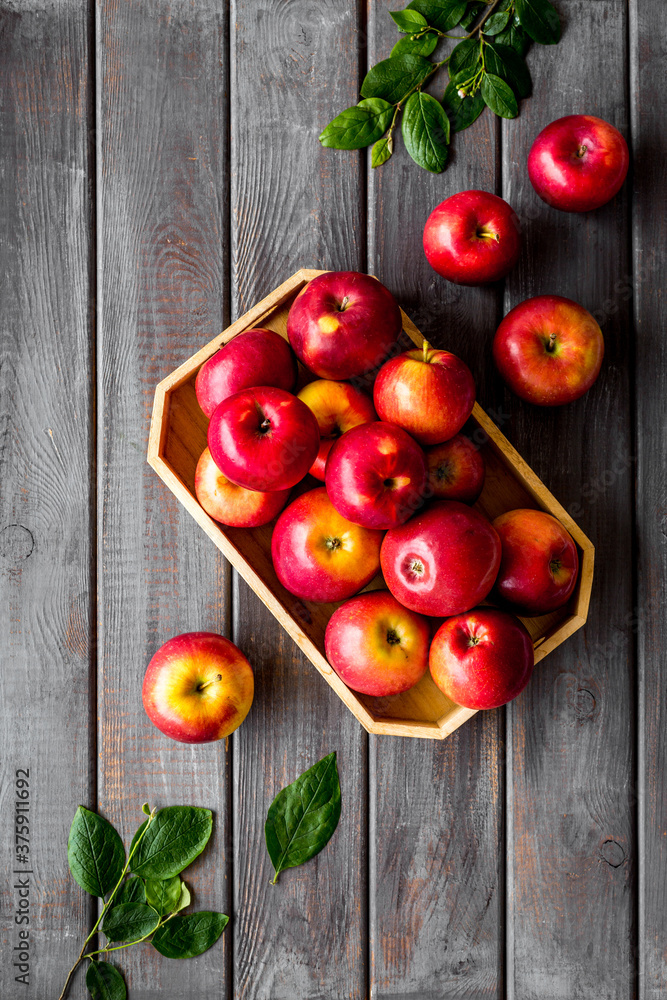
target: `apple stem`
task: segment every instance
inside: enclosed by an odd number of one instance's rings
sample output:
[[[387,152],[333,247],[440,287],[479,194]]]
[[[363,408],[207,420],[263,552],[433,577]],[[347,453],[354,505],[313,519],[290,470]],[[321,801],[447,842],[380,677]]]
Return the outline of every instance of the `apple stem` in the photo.
[[[430,349],[430,344],[425,338],[422,345],[423,349],[423,362],[428,364],[428,357]]]
[[[347,307],[347,305],[349,301],[349,296],[345,296],[338,308],[340,312],[344,312]]]
[[[546,346],[546,351],[552,354],[555,349],[556,343],[556,333],[550,333],[549,340]]]
[[[213,683],[218,682],[222,680],[222,675],[218,674],[214,679],[207,681],[203,682],[197,686],[197,691],[201,692]]]
[[[580,145],[576,152],[577,157],[582,158],[584,158],[583,157],[587,151],[587,146],[583,144],[581,145]]]

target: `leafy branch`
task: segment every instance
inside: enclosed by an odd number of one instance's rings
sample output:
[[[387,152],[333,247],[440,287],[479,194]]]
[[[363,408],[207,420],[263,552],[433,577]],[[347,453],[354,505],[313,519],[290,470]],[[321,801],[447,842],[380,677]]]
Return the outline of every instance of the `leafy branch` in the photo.
[[[118,833],[106,819],[80,806],[75,814],[68,841],[68,860],[72,876],[86,892],[103,899],[108,894],[97,920],[84,942],[80,954],[69,972],[59,999],[64,1000],[73,977],[84,959],[90,962],[86,974],[86,986],[94,1000],[126,1000],[127,988],[118,968],[98,958],[148,940],[163,955],[170,958],[189,958],[203,953],[216,942],[229,920],[225,914],[209,911],[181,913],[191,903],[191,894],[179,875],[204,850],[212,831],[212,812],[206,809],[182,806],[150,810],[146,804],[141,808],[148,817],[134,835],[126,861],[124,846]],[[108,940],[104,946],[88,950],[88,945],[100,928]]]
[[[519,100],[531,94],[531,79],[524,58],[530,43],[555,44],[560,40],[560,20],[550,0],[412,0],[404,10],[390,13],[401,35],[388,57],[372,67],[362,82],[360,103],[341,112],[318,137],[324,147],[349,150],[372,146],[371,163],[374,168],[386,163],[394,149],[394,133],[402,112],[401,129],[407,152],[421,167],[438,174],[446,167],[451,132],[463,131],[478,118],[485,106],[501,118],[517,117]],[[441,101],[423,91],[424,85],[446,64],[450,78]],[[456,44],[445,58],[435,62],[430,58],[442,38],[455,40]],[[466,34],[449,34],[459,26]]]

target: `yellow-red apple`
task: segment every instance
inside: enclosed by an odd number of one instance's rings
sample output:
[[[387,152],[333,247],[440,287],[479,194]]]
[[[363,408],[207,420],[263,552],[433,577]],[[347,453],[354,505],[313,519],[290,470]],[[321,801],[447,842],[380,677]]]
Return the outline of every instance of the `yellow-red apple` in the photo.
[[[310,470],[311,475],[324,482],[326,461],[330,450],[336,440],[353,427],[377,420],[377,416],[370,398],[362,391],[349,383],[323,379],[308,383],[297,395],[313,412],[318,423],[320,434],[320,445],[318,454]]]
[[[216,465],[207,446],[200,457],[195,472],[195,493],[200,504],[209,515],[222,524],[239,527],[256,527],[270,522],[284,508],[290,493],[290,489],[268,492],[258,492],[236,485],[226,478]]]
[[[464,435],[459,434],[450,440],[426,449],[426,457],[428,473],[428,492],[435,499],[456,500],[472,504],[477,500],[482,491],[485,478],[485,463],[479,449]]]

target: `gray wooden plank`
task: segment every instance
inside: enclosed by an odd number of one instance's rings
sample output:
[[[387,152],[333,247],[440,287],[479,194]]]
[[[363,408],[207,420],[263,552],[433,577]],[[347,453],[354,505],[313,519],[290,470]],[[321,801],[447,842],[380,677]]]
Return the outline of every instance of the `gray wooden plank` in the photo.
[[[371,940],[373,997],[424,1000],[454,996],[479,1000],[502,996],[504,895],[503,874],[503,712],[480,713],[441,744],[425,740],[370,737]],[[469,189],[497,190],[499,125],[490,113],[485,113],[470,129],[452,138],[452,160],[442,175],[429,174],[410,160],[399,135],[392,159],[369,178],[369,269],[392,289],[411,318],[434,345],[452,350],[469,364],[475,377],[478,401],[484,408],[493,400],[488,388],[492,375],[487,345],[501,306],[500,288],[467,288],[446,282],[429,267],[422,249],[422,227],[433,208],[452,193]],[[369,64],[387,56],[398,35],[387,11],[397,5],[386,2],[374,6],[369,25]],[[427,89],[440,98],[448,78],[443,74]],[[443,56],[453,43],[444,43]]]
[[[72,880],[67,866],[67,836],[78,803],[95,806],[94,734],[94,531],[91,459],[94,452],[94,335],[91,320],[91,209],[88,131],[92,117],[90,23],[86,5],[64,0],[57,4],[4,5],[0,17],[0,208],[2,223],[0,247],[0,615],[3,643],[0,677],[0,839],[2,846],[0,889],[1,996],[39,999],[59,992],[90,925],[94,905]],[[29,770],[27,825],[29,829],[29,863],[16,862],[14,825],[17,769]],[[17,982],[19,932],[28,929],[29,983]],[[73,998],[85,995],[81,980],[70,992]],[[29,924],[16,924],[16,913],[28,914]]]
[[[638,832],[639,846],[638,951],[639,997],[643,1000],[658,1000],[667,994],[667,955],[665,951],[665,916],[667,909],[667,797],[665,779],[667,768],[667,720],[665,712],[665,608],[667,604],[667,551],[665,522],[667,490],[667,351],[663,338],[667,323],[664,298],[665,220],[667,213],[667,189],[664,117],[664,93],[667,84],[664,55],[664,10],[661,5],[634,2],[630,2],[631,128],[633,159],[633,263],[635,339],[637,579],[636,607],[630,624],[638,642]]]
[[[141,685],[146,664],[155,650],[172,635],[199,629],[223,632],[228,627],[229,575],[216,550],[146,464],[147,436],[155,384],[222,329],[227,319],[228,290],[224,253],[228,207],[226,78],[228,33],[226,6],[212,3],[122,1],[97,6],[99,357],[99,585],[100,619],[99,680],[99,789],[101,805],[128,837],[140,823],[140,804],[147,799],[152,805],[191,803],[215,809],[215,837],[188,877],[197,907],[230,911],[230,762],[225,743],[191,747],[168,740],[151,725],[141,706]],[[196,995],[203,1000],[229,995],[230,930],[206,956],[189,962],[167,961],[147,946],[129,950],[122,960],[133,1000],[157,996],[164,1000]]]
[[[612,1000],[634,996],[634,897],[636,864],[634,791],[634,672],[631,621],[633,602],[632,486],[633,450],[631,427],[628,192],[626,188],[609,206],[583,215],[558,212],[544,204],[532,190],[525,166],[530,144],[544,125],[565,114],[587,112],[611,121],[627,134],[626,71],[626,6],[621,0],[600,4],[573,0],[557,4],[565,25],[561,43],[550,48],[534,46],[528,61],[533,70],[534,92],[518,119],[503,125],[503,191],[522,216],[526,238],[525,256],[507,281],[506,309],[530,296],[550,292],[573,298],[598,316],[605,339],[606,356],[599,381],[587,395],[572,405],[551,410],[530,407],[508,393],[496,397],[510,415],[505,433],[596,544],[596,571],[589,619],[585,627],[541,663],[530,685],[508,712],[508,999],[589,998]]]
[[[257,1000],[360,998],[366,995],[365,930],[366,919],[365,832],[366,797],[366,739],[361,727],[243,582],[237,579],[233,590],[234,638],[247,652],[256,670],[255,707],[234,739],[234,860],[235,883],[234,996]],[[232,123],[233,315],[239,315],[300,267],[363,269],[365,236],[360,156],[321,150],[316,136],[336,112],[356,100],[358,82],[356,61],[358,4],[342,5],[319,0],[286,4],[275,0],[259,5],[249,0],[237,0],[232,6]],[[277,885],[270,885],[272,870],[264,843],[264,824],[267,808],[277,791],[329,751],[337,750],[343,797],[342,818],[334,838],[318,857],[302,868],[283,872]]]

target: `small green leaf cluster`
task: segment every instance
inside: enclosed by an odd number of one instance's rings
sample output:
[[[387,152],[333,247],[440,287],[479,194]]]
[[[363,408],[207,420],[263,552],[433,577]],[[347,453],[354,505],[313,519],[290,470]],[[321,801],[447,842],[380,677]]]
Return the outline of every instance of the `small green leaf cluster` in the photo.
[[[418,165],[436,174],[446,167],[451,132],[462,131],[475,121],[485,107],[504,119],[517,117],[519,100],[531,94],[531,79],[524,58],[530,43],[553,44],[559,42],[561,29],[558,15],[550,0],[472,0],[411,0],[405,10],[390,12],[401,36],[388,57],[370,68],[362,84],[360,103],[341,112],[318,137],[324,147],[349,150],[372,146],[371,164],[374,169],[389,161],[394,147],[393,134],[401,115],[401,130],[407,151]],[[449,81],[441,102],[421,89],[445,63],[448,67]],[[448,56],[437,62],[430,58],[443,37],[457,42]],[[468,32],[464,35],[448,34],[457,26]]]
[[[196,807],[176,806],[150,811],[133,838],[128,857],[118,832],[105,818],[80,805],[75,815],[68,839],[68,861],[73,878],[87,893],[105,900],[98,919],[84,943],[80,954],[66,981],[60,1000],[65,996],[72,976],[80,963],[86,959],[90,962],[86,975],[87,990],[95,1000],[126,1000],[127,990],[120,970],[105,959],[112,953],[141,942],[150,942],[157,951],[168,958],[181,959],[194,957],[206,951],[218,940],[228,921],[226,914],[210,911],[183,913],[191,902],[191,895],[180,875],[203,851],[211,835],[213,818],[210,810]],[[87,950],[89,943],[99,929],[107,940],[105,946]]]

